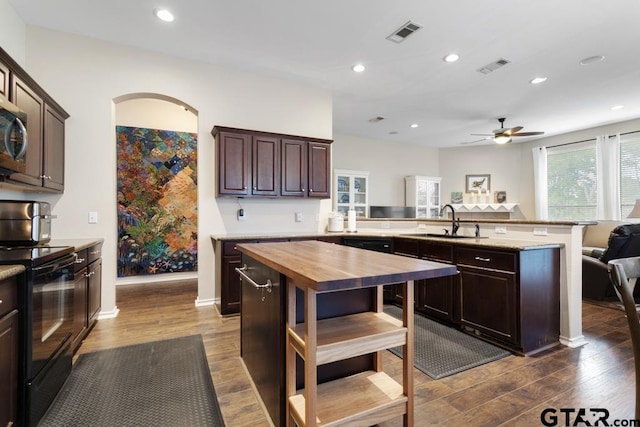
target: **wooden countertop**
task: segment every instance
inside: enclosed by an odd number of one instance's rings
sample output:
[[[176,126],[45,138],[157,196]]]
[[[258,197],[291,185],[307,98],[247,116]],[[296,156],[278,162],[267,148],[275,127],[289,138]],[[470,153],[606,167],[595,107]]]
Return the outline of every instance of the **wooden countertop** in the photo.
[[[311,240],[295,242],[254,243],[238,244],[238,249],[246,255],[292,279],[296,285],[310,288],[319,293],[358,288],[452,275],[457,273],[456,267],[452,265],[411,258],[397,255],[382,253],[317,241]]]

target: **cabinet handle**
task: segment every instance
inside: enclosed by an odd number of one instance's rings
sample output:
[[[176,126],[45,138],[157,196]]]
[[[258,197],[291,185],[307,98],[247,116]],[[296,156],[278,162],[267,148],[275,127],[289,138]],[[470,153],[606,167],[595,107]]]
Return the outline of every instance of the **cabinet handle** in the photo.
[[[245,265],[241,268],[235,268],[236,272],[238,272],[242,278],[246,279],[246,280],[256,288],[260,289],[265,288],[270,292],[271,291],[272,283],[270,279],[267,279],[267,282],[264,284],[260,284],[256,282],[249,276],[244,272],[249,270],[245,263]]]
[[[98,249],[97,251],[92,251],[88,253],[91,255],[95,255],[100,254],[100,252]]]
[[[88,278],[94,275],[95,273],[95,271],[91,271],[91,272],[85,274],[85,277]]]
[[[312,192],[313,192],[313,189],[310,188],[309,191]]]
[[[303,188],[300,190],[304,192],[306,190]]]
[[[479,257],[475,257],[475,260],[485,262],[490,262],[491,260],[491,258],[485,258]]]
[[[51,180],[52,179],[51,176],[46,175],[42,175],[38,177],[41,179]]]
[[[0,304],[4,303],[3,302],[3,300],[0,300]]]
[[[86,260],[83,258],[77,258],[75,261],[76,264],[80,264],[84,262]]]

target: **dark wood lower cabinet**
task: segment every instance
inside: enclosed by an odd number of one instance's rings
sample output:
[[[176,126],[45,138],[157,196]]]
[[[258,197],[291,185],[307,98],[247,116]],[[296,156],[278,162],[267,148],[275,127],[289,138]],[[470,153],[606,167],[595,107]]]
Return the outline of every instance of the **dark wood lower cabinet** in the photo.
[[[17,295],[17,279],[13,277],[0,282],[0,426],[7,426],[18,425],[18,418],[19,356],[19,317]]]

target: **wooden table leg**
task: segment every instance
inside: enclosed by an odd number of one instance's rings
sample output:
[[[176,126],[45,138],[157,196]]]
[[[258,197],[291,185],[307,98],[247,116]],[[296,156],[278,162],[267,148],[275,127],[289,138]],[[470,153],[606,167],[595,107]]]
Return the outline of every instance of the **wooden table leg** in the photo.
[[[317,295],[314,290],[307,288],[305,291],[305,349],[305,386],[304,390],[305,400],[305,423],[306,427],[315,427],[317,424],[316,420],[317,400],[317,366],[316,362],[317,336]]]
[[[291,343],[291,338],[288,331],[296,325],[296,285],[288,279],[286,281],[287,300],[286,317],[286,332],[285,358],[286,356],[285,367],[286,397],[285,407],[286,427],[295,427],[295,423],[291,415],[291,411],[289,397],[296,394],[296,352]]]
[[[413,380],[414,358],[414,281],[407,281],[403,287],[404,294],[403,297],[403,324],[407,329],[407,334],[406,343],[403,347],[403,391],[407,398],[407,412],[404,416],[404,427],[414,426],[414,418],[413,397],[414,389]]]

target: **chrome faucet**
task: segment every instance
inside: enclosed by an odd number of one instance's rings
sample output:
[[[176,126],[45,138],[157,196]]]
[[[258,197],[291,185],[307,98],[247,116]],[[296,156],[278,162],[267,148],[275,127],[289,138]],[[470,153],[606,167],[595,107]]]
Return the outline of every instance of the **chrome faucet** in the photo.
[[[451,235],[453,236],[457,235],[457,232],[460,226],[460,220],[455,218],[455,211],[454,207],[450,204],[443,205],[440,211],[440,216],[443,216],[444,211],[448,206],[451,210],[452,220],[452,228]]]

